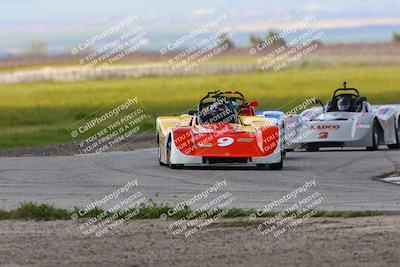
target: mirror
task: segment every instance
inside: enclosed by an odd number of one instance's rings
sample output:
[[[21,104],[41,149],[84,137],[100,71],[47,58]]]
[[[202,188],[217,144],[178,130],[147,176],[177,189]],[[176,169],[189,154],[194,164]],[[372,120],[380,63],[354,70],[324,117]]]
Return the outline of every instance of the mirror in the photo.
[[[250,101],[248,105],[250,107],[257,107],[258,106],[258,102],[256,101]]]

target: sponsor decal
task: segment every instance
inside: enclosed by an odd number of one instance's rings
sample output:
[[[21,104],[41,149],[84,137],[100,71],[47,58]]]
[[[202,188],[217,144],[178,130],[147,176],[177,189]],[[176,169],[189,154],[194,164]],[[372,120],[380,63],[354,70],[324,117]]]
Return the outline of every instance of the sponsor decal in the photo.
[[[317,130],[315,131],[322,130],[338,130],[340,127],[340,125],[314,125],[310,126],[311,131],[312,130]]]
[[[357,128],[369,129],[370,127],[370,125],[369,124],[357,123],[356,125],[356,129]]]
[[[386,108],[382,108],[376,113],[379,115],[384,115],[390,111],[390,109]]]
[[[254,140],[251,138],[239,138],[238,137],[237,142],[250,143]]]
[[[212,144],[206,143],[202,144],[204,143],[199,143],[197,146],[201,148],[210,147],[212,147]]]
[[[327,132],[320,132],[318,138],[321,139],[327,139],[329,135],[329,133]]]

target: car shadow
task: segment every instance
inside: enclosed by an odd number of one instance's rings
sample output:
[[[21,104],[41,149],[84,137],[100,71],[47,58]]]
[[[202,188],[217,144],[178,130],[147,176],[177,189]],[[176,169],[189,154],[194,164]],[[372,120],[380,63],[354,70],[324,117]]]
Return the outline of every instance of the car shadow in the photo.
[[[276,170],[271,170],[267,168],[261,168],[253,166],[239,166],[223,165],[213,166],[215,165],[211,166],[184,166],[183,169],[188,170],[215,170],[234,171],[240,170],[253,171],[278,171]],[[282,170],[277,170],[280,171]]]
[[[330,148],[332,149],[323,148],[317,151],[307,151],[304,149],[299,149],[291,152],[289,153],[304,152],[308,153],[331,152],[358,152],[362,151],[369,152],[386,151],[390,150],[384,146],[382,147],[381,147],[377,150],[370,151],[364,148]]]

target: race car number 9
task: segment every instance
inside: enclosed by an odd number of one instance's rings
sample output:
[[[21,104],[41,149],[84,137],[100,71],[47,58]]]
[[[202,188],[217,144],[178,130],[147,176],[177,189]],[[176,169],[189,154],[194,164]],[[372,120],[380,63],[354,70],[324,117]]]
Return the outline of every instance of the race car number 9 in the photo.
[[[234,139],[230,137],[222,137],[224,138],[220,138],[217,140],[218,146],[223,147],[225,147],[231,145],[234,141]]]

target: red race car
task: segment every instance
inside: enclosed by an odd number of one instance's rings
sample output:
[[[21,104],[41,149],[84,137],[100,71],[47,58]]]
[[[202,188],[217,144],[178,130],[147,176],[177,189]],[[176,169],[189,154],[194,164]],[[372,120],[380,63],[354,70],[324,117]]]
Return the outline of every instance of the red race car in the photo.
[[[190,110],[188,114],[171,117],[157,117],[157,137],[160,165],[170,166],[172,168],[181,168],[185,166],[198,166],[214,164],[252,164],[260,168],[283,169],[283,151],[280,128],[271,124],[264,116],[254,116],[254,108],[256,102],[246,103],[245,99],[240,92],[221,92],[217,91],[209,93],[201,99],[196,110]]]

